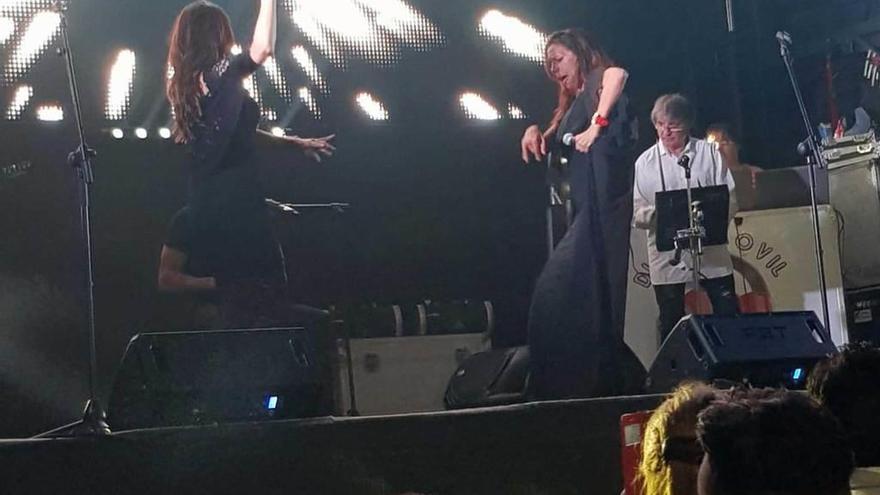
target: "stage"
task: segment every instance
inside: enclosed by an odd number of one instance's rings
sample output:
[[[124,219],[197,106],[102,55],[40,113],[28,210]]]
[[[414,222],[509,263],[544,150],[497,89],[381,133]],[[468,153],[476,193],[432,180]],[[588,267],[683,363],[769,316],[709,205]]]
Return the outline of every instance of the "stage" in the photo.
[[[89,494],[150,493],[263,493],[332,494],[374,493],[475,494],[520,493],[538,494],[619,493],[621,486],[619,417],[624,413],[650,409],[659,404],[660,396],[638,396],[533,403],[447,412],[371,417],[328,417],[309,419],[122,431],[101,437],[7,440],[0,442],[0,476],[5,494],[42,493]]]

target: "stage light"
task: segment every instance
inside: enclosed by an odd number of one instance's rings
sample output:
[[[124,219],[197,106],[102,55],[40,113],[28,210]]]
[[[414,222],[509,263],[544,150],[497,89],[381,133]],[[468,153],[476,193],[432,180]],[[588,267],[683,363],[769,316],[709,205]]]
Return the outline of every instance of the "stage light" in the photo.
[[[118,140],[119,139],[123,139],[124,137],[124,133],[123,129],[119,128],[113,128],[110,133],[113,138]]]
[[[118,52],[116,59],[111,69],[110,78],[108,85],[108,90],[105,114],[106,120],[121,120],[125,118],[128,113],[136,68],[136,59],[135,54],[132,50],[124,49]]]
[[[372,120],[385,121],[389,120],[389,115],[383,104],[367,92],[361,92],[356,96],[355,100],[361,108]]]
[[[511,119],[517,120],[521,120],[526,118],[525,113],[518,107],[512,104],[508,104],[508,114]]]
[[[520,56],[537,63],[542,64],[544,59],[544,47],[547,36],[528,24],[513,16],[508,16],[497,10],[490,10],[481,18],[478,30],[484,37],[500,41],[507,52]]]
[[[293,57],[302,69],[305,74],[320,91],[325,94],[328,92],[328,87],[319,69],[303,46],[294,46],[291,51]]]
[[[298,95],[300,99],[306,106],[310,111],[315,118],[318,119],[320,118],[320,110],[316,100],[312,94],[307,87],[301,87],[298,91]]]
[[[270,57],[263,63],[263,68],[271,84],[274,88],[279,96],[283,98],[285,102],[290,103],[291,99],[291,94],[285,78],[274,57]]]
[[[4,18],[0,18],[0,45],[4,44],[11,38],[15,31],[15,24],[13,19],[6,17],[2,17]]]
[[[16,91],[13,100],[9,106],[6,113],[6,118],[9,120],[18,120],[29,103],[34,93],[34,91],[32,87],[28,85],[21,85]]]
[[[170,139],[172,134],[170,129],[166,127],[162,127],[158,129],[158,134],[161,139]]]
[[[139,139],[146,139],[148,136],[148,132],[145,128],[141,127],[139,127],[134,130],[135,136]]]
[[[285,5],[289,11],[291,20],[299,29],[331,62],[340,67],[346,67],[346,57],[357,56],[375,64],[389,66],[400,60],[401,48],[407,46],[420,50],[443,45],[445,40],[441,32],[413,8],[400,0],[286,0]]]
[[[54,12],[44,11],[35,14],[15,50],[6,67],[5,74],[7,80],[15,80],[26,73],[58,33],[60,24],[60,15]]]
[[[496,108],[489,103],[481,96],[472,92],[465,92],[460,97],[460,104],[467,118],[479,120],[497,120],[501,118],[501,115]]]
[[[56,104],[57,105],[44,105],[37,108],[36,112],[38,120],[48,122],[58,122],[64,120],[64,113],[62,107]]]
[[[271,133],[275,136],[278,137],[282,137],[286,134],[283,128],[279,127],[276,126],[271,129]]]

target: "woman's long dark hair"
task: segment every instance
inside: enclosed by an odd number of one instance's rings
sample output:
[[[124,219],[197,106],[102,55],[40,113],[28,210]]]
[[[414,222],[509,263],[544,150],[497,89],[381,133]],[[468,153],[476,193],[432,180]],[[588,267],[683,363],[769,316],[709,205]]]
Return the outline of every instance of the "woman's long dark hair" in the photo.
[[[187,5],[178,15],[170,34],[167,62],[170,74],[166,87],[166,95],[171,105],[174,118],[172,132],[175,142],[186,143],[193,138],[193,126],[201,117],[199,98],[201,91],[201,76],[228,55],[234,43],[234,37],[228,16],[221,8],[209,2],[201,0]]]
[[[597,69],[601,70],[614,66],[614,62],[605,52],[592,36],[583,30],[575,28],[571,28],[554,32],[548,38],[545,44],[545,58],[544,65],[546,73],[552,78],[550,70],[550,63],[546,56],[547,49],[552,45],[561,45],[574,53],[578,60],[581,76],[584,80],[590,72]],[[558,103],[550,123],[551,128],[559,124],[574,99],[576,95],[567,91],[562,84],[558,82]]]

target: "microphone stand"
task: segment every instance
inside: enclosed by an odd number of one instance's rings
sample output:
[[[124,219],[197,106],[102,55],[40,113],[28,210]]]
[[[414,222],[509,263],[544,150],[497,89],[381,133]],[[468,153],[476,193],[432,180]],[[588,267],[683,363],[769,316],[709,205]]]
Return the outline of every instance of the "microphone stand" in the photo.
[[[692,278],[695,294],[699,295],[700,287],[701,258],[703,254],[703,240],[706,236],[706,230],[702,224],[703,214],[699,202],[694,202],[692,197],[690,157],[684,153],[678,161],[678,165],[685,169],[689,224],[689,228],[677,230],[674,240],[676,247],[676,258],[686,241],[692,260]]]
[[[55,0],[52,7],[60,17],[60,26],[62,45],[58,50],[58,54],[65,58],[67,75],[79,141],[79,146],[67,156],[67,164],[76,170],[81,183],[80,205],[81,227],[85,245],[85,259],[87,271],[87,317],[89,336],[89,397],[81,420],[38,435],[37,437],[78,436],[83,435],[101,436],[110,434],[110,430],[106,422],[106,413],[98,400],[96,391],[97,371],[93,250],[91,232],[91,187],[94,181],[91,159],[96,155],[96,151],[87,145],[82,117],[82,110],[75,72],[74,60],[70,42],[68,20],[66,14],[69,3],[65,0]]]
[[[568,194],[564,189],[564,184],[565,180],[564,173],[560,168],[567,166],[567,158],[560,152],[556,152],[559,156],[554,155],[554,151],[550,151],[547,155],[546,160],[547,164],[546,179],[546,183],[548,187],[548,204],[546,210],[546,233],[548,260],[555,248],[556,242],[554,215],[554,209],[561,206],[565,208],[565,223],[566,227],[571,225],[573,213],[570,200]],[[561,187],[564,191],[559,191]]]
[[[820,149],[820,145],[815,135],[807,109],[805,105],[793,67],[793,62],[790,49],[792,42],[791,36],[787,32],[781,31],[775,35],[779,42],[781,55],[787,70],[790,81],[792,85],[807,134],[807,143],[813,159],[808,161],[810,185],[811,209],[814,239],[814,247],[817,264],[817,275],[820,287],[824,326],[830,337],[831,332],[827,290],[827,284],[824,265],[824,253],[821,236],[817,201],[816,166],[827,169],[827,164]]]
[[[338,213],[343,213],[352,205],[349,203],[334,202],[330,203],[308,203],[304,204],[284,203],[278,201],[270,198],[265,198],[266,205],[278,212],[296,215],[301,215],[301,210],[310,209],[331,209]]]
[[[357,404],[357,398],[351,346],[351,332],[350,325],[345,318],[331,312],[330,325],[336,329],[334,333],[342,336],[346,364],[347,392],[349,399],[349,409],[344,413],[348,416],[360,416]],[[348,203],[335,202],[329,203],[283,203],[271,198],[264,198],[265,205],[280,214],[298,216],[303,213],[299,210],[317,209],[321,210],[326,209],[332,210],[336,213],[344,213],[352,205]],[[282,257],[284,259],[284,249],[280,244]],[[285,279],[287,276],[287,270],[285,264]]]

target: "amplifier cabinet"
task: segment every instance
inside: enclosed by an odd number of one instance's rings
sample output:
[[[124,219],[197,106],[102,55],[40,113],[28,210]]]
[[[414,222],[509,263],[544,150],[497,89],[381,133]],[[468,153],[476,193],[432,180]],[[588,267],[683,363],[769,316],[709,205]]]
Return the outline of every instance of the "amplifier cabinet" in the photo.
[[[830,197],[832,205],[841,215],[843,232],[842,249],[843,253],[842,266],[845,289],[854,289],[880,285],[880,258],[877,254],[877,247],[880,243],[880,186],[880,175],[878,175],[878,161],[871,159],[867,159],[830,169],[829,174]]]
[[[334,369],[335,412],[343,416],[352,410],[351,393],[353,387],[357,413],[361,415],[370,415],[438,411],[445,410],[444,397],[449,380],[463,361],[471,355],[490,349],[490,335],[483,333],[413,336],[360,339],[350,339],[352,374],[348,369],[348,356],[344,339],[337,339],[336,365]],[[351,389],[349,380],[350,374],[354,378]]]

